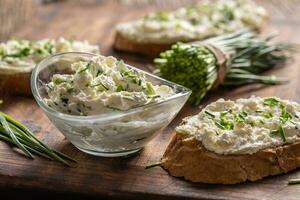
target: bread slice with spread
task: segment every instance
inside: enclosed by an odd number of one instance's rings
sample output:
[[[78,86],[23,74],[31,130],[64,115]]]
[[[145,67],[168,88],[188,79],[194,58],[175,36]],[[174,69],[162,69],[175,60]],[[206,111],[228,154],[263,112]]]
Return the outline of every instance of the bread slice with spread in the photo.
[[[63,38],[57,39],[45,39],[36,41],[22,40],[10,40],[6,42],[0,44],[0,94],[7,94],[31,95],[30,80],[31,72],[37,63],[47,56],[57,53],[68,52],[73,51],[80,52],[99,53],[98,46],[89,44],[87,41],[81,41],[67,40]]]
[[[266,20],[267,16],[265,9],[259,6],[255,2],[248,0],[218,0],[217,2],[205,1],[193,6],[180,8],[174,11],[163,11],[149,14],[144,17],[137,20],[117,25],[114,47],[118,50],[144,54],[154,56],[167,49],[173,44],[179,41],[186,42],[205,39],[206,38],[238,30],[247,27],[255,29],[260,29]]]
[[[188,117],[184,119],[181,125],[176,128],[176,132],[163,157],[161,163],[162,167],[169,171],[170,174],[177,177],[183,177],[188,181],[219,184],[233,184],[248,181],[255,181],[271,175],[286,173],[300,167],[300,106],[298,103],[273,97],[266,98],[254,97],[246,99],[239,99],[235,101],[221,99],[208,105],[197,115]]]

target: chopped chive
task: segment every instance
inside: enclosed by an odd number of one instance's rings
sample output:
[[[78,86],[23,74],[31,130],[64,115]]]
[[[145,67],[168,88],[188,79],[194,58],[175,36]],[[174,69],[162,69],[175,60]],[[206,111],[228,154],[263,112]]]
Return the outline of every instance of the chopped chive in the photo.
[[[100,83],[94,85],[90,85],[90,87],[94,87],[101,86],[105,89],[108,90],[110,89],[108,88],[101,82],[98,82]]]
[[[154,163],[150,163],[145,165],[145,169],[153,168],[154,167],[161,166],[162,163],[160,162],[156,162]]]
[[[281,137],[284,143],[286,143],[286,138],[284,130],[281,125],[280,125],[278,130]]]
[[[215,125],[219,128],[223,130],[227,129],[226,128],[218,122],[215,122]]]
[[[215,115],[210,112],[206,110],[204,111],[206,115],[207,114],[210,118],[215,118]]]
[[[264,113],[264,117],[268,119],[273,117],[273,116],[272,112],[269,111]]]
[[[96,78],[97,77],[103,73],[103,71],[98,69],[96,74]]]
[[[265,98],[263,102],[264,105],[271,106],[271,107],[274,106],[279,105],[280,101],[276,100],[278,99],[272,98]]]
[[[264,125],[266,123],[262,120],[259,120],[259,124]]]
[[[118,87],[117,85],[116,92],[120,92],[124,89],[123,88],[120,84]]]
[[[151,95],[156,95],[156,93],[151,83],[149,82],[147,82],[146,85],[147,92]]]
[[[91,64],[91,61],[87,63],[86,67],[79,71],[78,73],[81,73],[87,70],[87,68],[88,70]]]

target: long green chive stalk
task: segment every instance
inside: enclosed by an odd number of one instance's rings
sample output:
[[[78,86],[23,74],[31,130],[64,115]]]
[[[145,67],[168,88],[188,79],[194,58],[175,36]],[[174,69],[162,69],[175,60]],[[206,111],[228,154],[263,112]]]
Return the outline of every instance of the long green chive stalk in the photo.
[[[299,178],[297,179],[290,179],[288,180],[288,184],[300,184],[300,179]]]
[[[274,76],[258,75],[261,73],[276,66],[286,61],[292,46],[285,44],[274,44],[269,41],[276,35],[272,34],[265,38],[258,37],[256,33],[248,29],[244,29],[230,34],[214,37],[201,42],[196,41],[191,43],[178,43],[173,45],[170,50],[161,53],[160,58],[156,58],[154,62],[159,68],[159,74],[164,78],[190,88],[193,92],[190,98],[191,103],[198,105],[207,93],[212,89],[220,85],[241,85],[253,83],[272,84],[279,84],[285,81]],[[225,60],[224,65],[220,66],[220,57]],[[216,54],[214,49],[218,50]]]
[[[28,158],[34,159],[33,154],[49,159],[57,161],[67,166],[71,166],[71,162],[76,162],[75,160],[62,153],[50,148],[35,137],[35,135],[25,126],[19,122],[2,112],[0,112],[0,139],[15,146],[21,150]]]

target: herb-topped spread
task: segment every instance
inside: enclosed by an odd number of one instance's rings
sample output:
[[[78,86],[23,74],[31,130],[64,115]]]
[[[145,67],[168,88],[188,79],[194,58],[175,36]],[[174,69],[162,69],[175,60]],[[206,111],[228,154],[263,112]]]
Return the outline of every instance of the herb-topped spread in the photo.
[[[239,99],[235,101],[221,99],[207,106],[197,115],[189,117],[184,119],[184,123],[176,128],[176,131],[189,134],[202,142],[203,146],[208,150],[220,154],[251,154],[263,149],[282,145],[295,142],[298,138],[300,125],[300,106],[298,103],[273,97],[265,98],[256,97],[252,97],[247,99]]]
[[[118,25],[117,30],[122,36],[135,41],[140,42],[167,43],[173,43],[179,41],[188,41],[200,39],[238,30],[244,27],[259,28],[261,27],[266,17],[266,11],[261,7],[257,5],[252,1],[246,0],[221,0],[212,3],[207,1],[197,5],[179,9],[174,11],[163,11],[147,15],[143,18],[138,20]]]
[[[53,75],[51,82],[46,85],[49,98],[45,99],[46,103],[51,107],[61,112],[74,115],[83,115],[83,116],[100,114],[112,112],[116,110],[128,110],[128,109],[144,105],[167,97],[173,94],[173,90],[169,87],[165,85],[154,85],[146,79],[144,74],[129,67],[122,61],[120,61],[113,57],[95,56],[88,60],[75,62],[71,66],[74,73],[70,74],[57,74]]]
[[[94,45],[90,45],[87,41],[83,41],[67,40],[63,38],[56,39],[45,39],[36,41],[22,40],[10,40],[5,43],[0,43],[0,73],[5,74],[13,74],[21,72],[31,72],[34,67],[36,63],[40,61],[47,56],[57,53],[68,52],[73,51],[77,52],[81,52],[98,53],[98,47]]]

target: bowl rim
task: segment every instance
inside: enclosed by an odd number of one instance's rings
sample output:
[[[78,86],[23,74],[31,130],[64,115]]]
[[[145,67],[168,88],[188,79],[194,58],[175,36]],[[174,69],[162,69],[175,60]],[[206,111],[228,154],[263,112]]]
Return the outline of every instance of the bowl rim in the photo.
[[[84,52],[66,52],[62,53],[59,53],[48,56],[42,60],[38,63],[36,65],[32,72],[31,79],[31,87],[32,93],[39,106],[43,109],[57,117],[65,120],[80,121],[86,121],[95,120],[99,121],[99,119],[107,120],[122,117],[133,113],[140,112],[147,108],[165,103],[185,96],[190,96],[192,92],[191,90],[183,86],[164,79],[148,72],[124,63],[129,67],[135,70],[162,82],[167,85],[173,89],[178,88],[182,91],[159,101],[140,106],[128,110],[120,111],[115,111],[110,113],[106,113],[95,115],[83,116],[66,114],[56,110],[48,106],[43,99],[38,91],[37,86],[37,82],[36,80],[38,76],[39,69],[46,63],[53,59],[66,55],[78,55],[91,57],[101,55],[101,54],[88,53]],[[187,98],[183,105],[185,104],[188,98]]]

